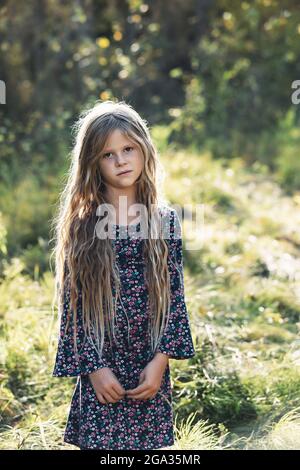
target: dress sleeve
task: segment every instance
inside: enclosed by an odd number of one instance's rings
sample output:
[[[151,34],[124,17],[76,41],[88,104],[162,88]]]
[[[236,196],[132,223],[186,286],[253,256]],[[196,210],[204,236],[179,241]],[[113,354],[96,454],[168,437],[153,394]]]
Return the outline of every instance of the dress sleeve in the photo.
[[[170,274],[170,294],[171,298],[169,319],[168,323],[155,351],[165,353],[171,358],[178,359],[185,359],[195,356],[195,352],[191,333],[191,329],[185,301],[183,269],[182,240],[182,234],[181,225],[176,210],[172,210],[172,214],[170,217],[170,235],[169,244],[168,267]]]
[[[63,307],[60,322],[60,333],[58,338],[58,342],[55,362],[52,376],[56,377],[75,376],[88,374],[103,367],[108,367],[105,360],[98,357],[98,354],[88,336],[87,336],[83,345],[84,333],[82,318],[82,302],[81,289],[79,292],[77,303],[77,319],[76,323],[77,331],[77,340],[78,356],[75,355],[73,341],[74,322],[72,314],[69,323],[68,330],[64,336],[64,334],[70,302],[70,290],[65,288]]]

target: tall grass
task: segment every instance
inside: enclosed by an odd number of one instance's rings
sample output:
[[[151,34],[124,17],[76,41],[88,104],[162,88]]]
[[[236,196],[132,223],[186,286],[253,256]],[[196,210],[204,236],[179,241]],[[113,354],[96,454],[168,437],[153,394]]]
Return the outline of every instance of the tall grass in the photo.
[[[171,360],[174,413],[176,421],[176,440],[174,449],[232,449],[236,448],[299,449],[300,365],[299,344],[300,309],[299,268],[300,234],[300,199],[296,196],[288,196],[258,164],[247,170],[240,159],[232,159],[230,168],[223,160],[213,161],[208,154],[168,152],[166,147],[163,157],[169,176],[165,190],[170,203],[191,204],[204,203],[204,242],[198,250],[184,250],[185,291],[197,356],[186,361]],[[5,250],[5,230],[3,227],[1,241],[0,328],[0,449],[71,449],[75,447],[63,443],[62,438],[68,410],[76,379],[58,380],[52,376],[58,329],[57,316],[52,316],[51,305],[54,289],[53,274],[34,265],[34,257],[30,257],[30,270],[26,264],[28,253],[9,259]],[[195,238],[188,220],[183,220],[184,249]],[[36,275],[29,276],[33,269]]]

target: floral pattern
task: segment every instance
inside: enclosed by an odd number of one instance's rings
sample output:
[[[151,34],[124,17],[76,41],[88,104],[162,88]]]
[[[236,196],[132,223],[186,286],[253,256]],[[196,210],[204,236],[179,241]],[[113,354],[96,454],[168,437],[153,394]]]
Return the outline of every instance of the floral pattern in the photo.
[[[114,225],[117,237],[113,240],[121,281],[121,302],[117,307],[117,319],[116,332],[118,343],[109,348],[109,339],[105,336],[103,358],[99,359],[96,351],[88,340],[83,344],[84,331],[82,322],[81,293],[79,288],[77,316],[77,329],[78,353],[77,358],[73,351],[73,325],[71,317],[70,327],[64,336],[64,331],[70,299],[68,290],[65,294],[63,309],[60,321],[60,332],[55,363],[53,373],[53,377],[77,376],[77,381],[71,401],[66,427],[64,433],[64,442],[72,444],[82,449],[151,450],[174,445],[172,394],[169,363],[165,370],[159,391],[151,400],[137,400],[126,396],[117,402],[103,404],[98,400],[88,374],[103,367],[110,367],[124,388],[131,389],[139,385],[139,374],[152,358],[148,328],[149,311],[148,306],[148,293],[145,281],[144,264],[142,253],[143,239],[135,229],[133,236],[130,232],[132,225],[127,228],[121,225]],[[169,355],[172,359],[187,359],[195,355],[188,314],[186,307],[184,293],[181,227],[177,213],[174,209],[165,206],[163,214],[169,217],[170,234],[166,240],[169,246],[168,265],[171,283],[171,304],[169,321],[156,350]],[[140,224],[136,224],[133,228],[138,229]]]

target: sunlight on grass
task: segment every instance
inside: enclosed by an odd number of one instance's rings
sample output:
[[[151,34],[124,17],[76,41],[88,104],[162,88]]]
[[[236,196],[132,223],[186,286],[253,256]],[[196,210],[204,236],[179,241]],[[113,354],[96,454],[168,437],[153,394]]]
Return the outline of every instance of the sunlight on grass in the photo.
[[[208,152],[200,155],[193,151],[167,151],[167,144],[162,158],[167,167],[166,196],[171,204],[185,205],[204,204],[203,244],[198,250],[188,249],[188,242],[195,240],[190,220],[183,220],[185,292],[197,356],[186,361],[171,360],[174,413],[176,417],[176,441],[172,449],[229,449],[236,448],[299,449],[300,365],[300,290],[299,286],[300,270],[300,223],[299,198],[287,197],[267,173],[259,173],[259,168],[247,169],[239,158],[226,162],[221,159],[213,161]],[[1,303],[0,308],[0,449],[78,449],[62,441],[68,408],[77,378],[61,381],[52,377],[58,330],[58,320],[51,310],[54,290],[54,280],[51,272],[45,272],[42,277],[31,278],[28,274],[23,257],[3,261],[3,277],[0,284]]]
[[[249,448],[253,449],[268,450],[300,450],[300,417],[299,408],[292,410],[284,415],[278,422],[267,426],[267,434],[262,438],[258,439],[254,439]]]
[[[215,426],[207,424],[207,421],[199,420],[191,427],[191,422],[195,415],[190,415],[185,423],[181,423],[178,428],[175,420],[175,431],[177,435],[176,443],[173,447],[177,450],[188,450],[192,449],[197,450],[205,450],[220,449],[223,439],[216,436],[215,430]]]

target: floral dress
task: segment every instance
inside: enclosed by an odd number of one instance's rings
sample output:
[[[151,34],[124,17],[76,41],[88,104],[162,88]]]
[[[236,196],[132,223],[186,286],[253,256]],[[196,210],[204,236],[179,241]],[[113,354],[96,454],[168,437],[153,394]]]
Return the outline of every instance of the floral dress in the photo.
[[[115,403],[102,404],[97,397],[89,377],[90,373],[103,367],[111,368],[124,389],[132,389],[138,386],[140,373],[154,356],[151,352],[148,330],[148,293],[145,281],[144,264],[142,253],[143,239],[137,235],[140,223],[134,226],[114,225],[116,236],[113,242],[120,274],[122,307],[117,304],[117,328],[116,333],[118,341],[112,353],[108,340],[104,340],[104,347],[102,359],[98,357],[97,353],[88,339],[82,344],[84,333],[82,320],[81,293],[79,288],[77,323],[77,332],[79,343],[79,355],[76,359],[73,350],[73,323],[64,337],[63,335],[70,300],[69,291],[65,292],[64,301],[60,323],[60,332],[53,374],[56,377],[77,376],[77,381],[71,402],[63,440],[82,449],[149,450],[172,446],[174,442],[172,395],[169,364],[166,366],[160,388],[153,398],[145,400],[134,399],[126,396]],[[163,353],[174,359],[186,359],[195,356],[189,320],[184,297],[182,247],[181,228],[177,211],[165,205],[165,213],[169,218],[170,234],[166,240],[169,246],[168,265],[171,283],[171,302],[169,322],[156,350]],[[130,234],[131,227],[135,228],[135,234]]]

